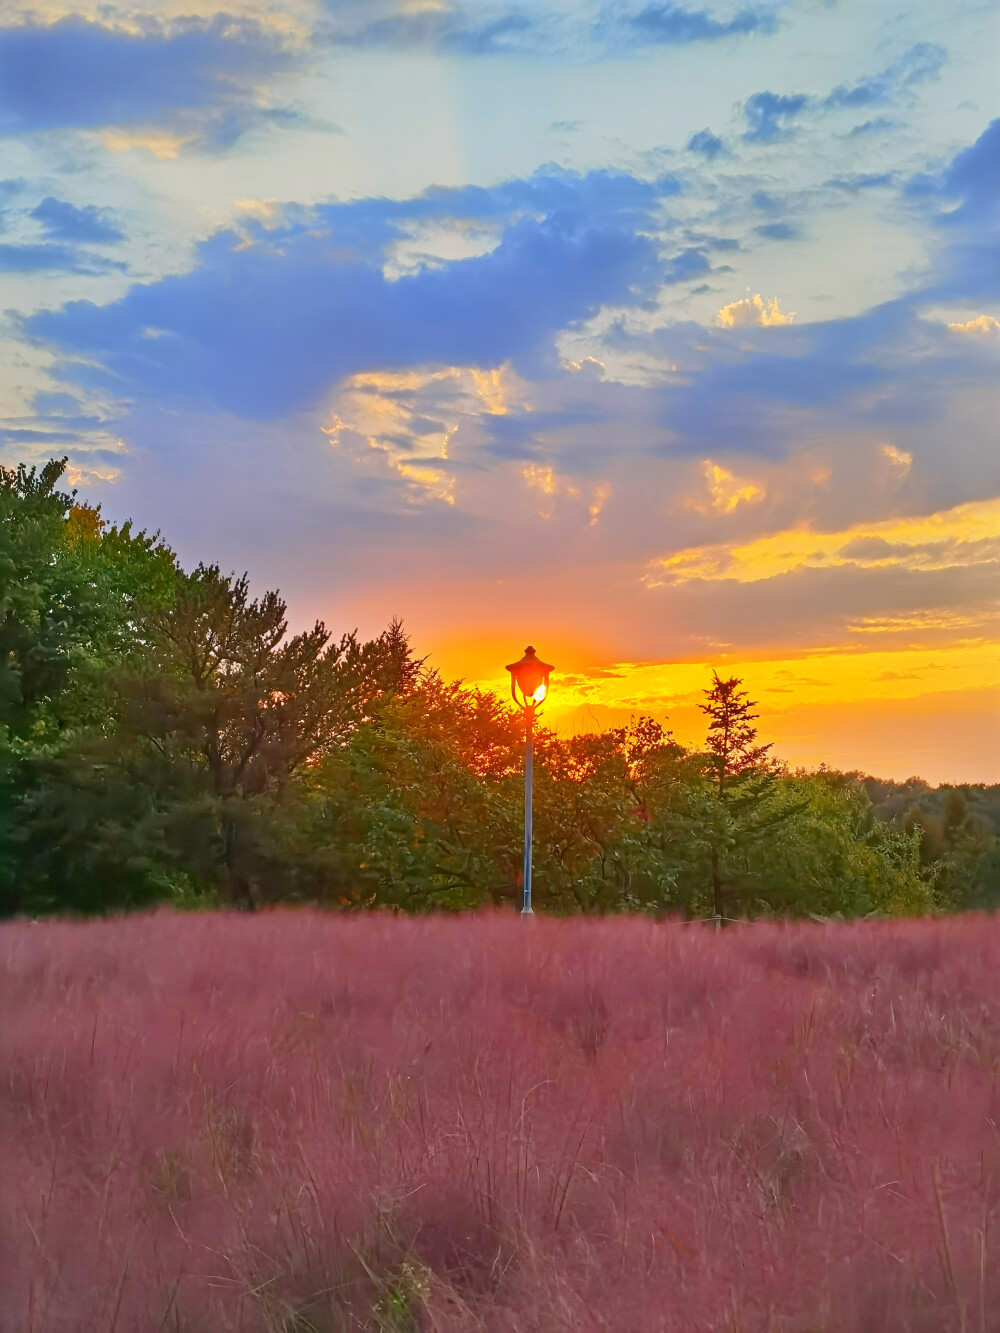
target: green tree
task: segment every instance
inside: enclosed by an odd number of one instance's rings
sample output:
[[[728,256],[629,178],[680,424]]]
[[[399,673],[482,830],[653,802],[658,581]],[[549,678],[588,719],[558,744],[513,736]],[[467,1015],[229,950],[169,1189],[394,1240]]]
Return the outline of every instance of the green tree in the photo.
[[[820,773],[778,776],[771,801],[772,810],[790,809],[789,818],[771,821],[767,836],[753,840],[747,848],[745,879],[751,907],[769,914],[849,917],[869,914],[906,915],[934,910],[934,897],[927,876],[922,873],[917,839],[877,818],[864,788],[855,781],[839,781],[839,775]]]
[[[921,863],[932,886],[936,902],[942,909],[952,911],[996,906],[1000,899],[1000,847],[994,825],[988,815],[971,800],[971,788],[948,787],[926,795],[905,813],[901,826],[917,840]]]
[[[370,717],[375,702],[410,687],[416,668],[402,626],[396,621],[380,638],[360,644],[355,633],[334,640],[323,624],[289,637],[285,601],[274,591],[252,599],[247,578],[223,575],[217,566],[201,566],[180,581],[173,603],[150,614],[150,646],[121,685],[131,733],[169,759],[172,769],[192,775],[191,796],[173,811],[174,823],[188,827],[187,846],[217,848],[217,887],[224,901],[247,906],[273,896],[275,864],[268,847],[286,842],[277,828],[293,775],[345,745],[352,732]]]
[[[118,725],[108,677],[141,636],[142,606],[169,599],[176,568],[173,554],[156,537],[105,524],[98,509],[77,504],[74,494],[59,490],[66,460],[54,460],[41,469],[0,469],[0,911],[29,910],[57,900],[52,875],[32,855],[37,848],[46,863],[59,838],[34,836],[31,823],[43,807],[62,803],[68,816],[72,805],[68,788],[60,787],[62,767],[87,731],[109,737]],[[80,824],[91,827],[77,808]]]
[[[714,671],[712,686],[705,691],[706,702],[699,706],[709,719],[705,751],[704,773],[710,784],[713,803],[705,812],[713,916],[722,921],[730,910],[739,909],[753,893],[754,886],[749,871],[751,850],[779,825],[794,817],[796,807],[774,799],[779,768],[769,758],[770,745],[758,745],[755,705],[736,676],[724,680]]]

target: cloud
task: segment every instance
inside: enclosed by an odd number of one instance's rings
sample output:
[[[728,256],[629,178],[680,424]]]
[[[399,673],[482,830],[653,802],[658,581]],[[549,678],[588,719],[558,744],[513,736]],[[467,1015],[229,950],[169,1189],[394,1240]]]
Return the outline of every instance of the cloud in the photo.
[[[937,202],[940,251],[935,263],[935,280],[927,285],[923,293],[924,299],[977,301],[1000,296],[1000,240],[997,229],[997,218],[1000,213],[1000,122],[1000,118],[992,121],[973,144],[957,153],[939,173],[918,175],[907,182],[906,193],[925,211],[928,201]]]
[[[968,336],[980,337],[985,336],[990,336],[1000,333],[1000,320],[993,316],[984,314],[980,314],[964,322],[953,322],[946,325],[950,331]]]
[[[372,372],[352,376],[339,386],[323,432],[334,448],[352,458],[356,467],[377,480],[392,473],[403,482],[405,500],[410,504],[435,500],[454,505],[456,435],[487,417],[504,417],[514,402],[523,407],[518,380],[507,365],[482,370],[453,365],[436,371]]]
[[[656,229],[662,200],[677,190],[672,177],[648,183],[618,172],[575,173],[553,171],[486,190],[432,191],[411,201],[368,201],[303,210],[283,226],[265,227],[250,217],[241,233],[221,232],[202,245],[191,272],[134,288],[110,306],[75,301],[60,311],[39,313],[23,323],[29,335],[103,370],[74,370],[165,401],[202,400],[245,417],[272,418],[313,407],[343,377],[369,370],[393,370],[415,365],[495,366],[509,360],[548,358],[556,332],[593,315],[603,306],[649,300],[671,265],[662,265],[657,243],[637,228]],[[428,216],[498,218],[500,242],[486,254],[418,269],[390,281],[383,272],[387,254],[403,225]],[[676,259],[677,279],[695,270],[704,258],[684,251]]]
[[[816,532],[804,527],[780,531],[746,543],[729,543],[686,549],[658,560],[647,579],[652,586],[666,582],[733,580],[740,583],[753,583],[805,569],[814,571],[851,565],[867,569],[894,567],[916,572],[966,568],[984,565],[1000,567],[1000,498],[962,504],[949,510],[922,515],[856,524],[840,532]]]
[[[945,196],[956,197],[962,200],[959,209],[949,215],[952,221],[965,222],[990,219],[1000,199],[1000,118],[993,121],[974,144],[958,153],[945,173],[939,191]]]
[[[545,16],[534,16],[522,10],[502,11],[484,18],[477,18],[461,7],[440,6],[414,10],[396,9],[373,18],[331,26],[328,31],[331,40],[338,44],[356,47],[411,49],[423,47],[461,56],[484,56],[536,50],[545,43],[546,27]]]
[[[106,244],[124,240],[124,234],[105,211],[91,205],[80,207],[50,196],[44,199],[31,211],[30,216],[41,224],[49,237],[69,242]]]
[[[716,324],[722,328],[761,327],[773,327],[791,324],[795,317],[794,312],[782,312],[778,297],[772,298],[766,303],[758,292],[749,297],[740,299],[722,307],[716,314]]]
[[[855,194],[868,190],[888,188],[896,184],[897,179],[894,173],[888,172],[858,173],[849,176],[842,176],[832,178],[826,182],[827,187],[848,193]]]
[[[707,458],[702,464],[708,495],[707,503],[700,497],[694,497],[687,502],[687,507],[703,513],[730,514],[742,505],[759,503],[765,498],[766,492],[761,486],[745,478],[739,478],[731,471]]]
[[[913,461],[912,453],[899,449],[890,443],[883,443],[880,450],[881,454],[890,464],[893,468],[904,475],[909,472]]]
[[[70,15],[47,25],[37,20],[0,28],[0,129],[9,134],[58,129],[161,127],[185,130],[205,146],[226,146],[263,114],[258,107],[260,85],[293,63],[293,55],[276,34],[249,20],[218,15],[208,20],[186,19],[167,24],[142,18],[122,27]]]
[[[974,451],[982,446],[984,396],[991,393],[996,371],[991,357],[969,355],[954,334],[919,313],[930,297],[926,288],[857,315],[788,325],[760,323],[772,306],[756,294],[731,303],[714,332],[697,325],[665,327],[647,332],[615,330],[615,357],[672,367],[671,381],[663,387],[659,420],[667,435],[661,446],[664,455],[678,451],[709,452],[725,440],[728,449],[774,458],[799,449],[816,433],[876,432],[883,437],[905,429],[923,440],[924,464],[933,459],[941,431],[955,432],[955,421],[968,415],[969,440],[961,446]],[[944,474],[941,482],[950,485],[954,477]],[[787,317],[779,302],[775,316]]]
[[[174,161],[184,149],[198,143],[200,137],[198,132],[176,133],[146,129],[138,131],[116,130],[109,129],[102,132],[101,143],[112,152],[126,152],[132,149],[140,149],[150,153],[155,158],[162,161]]]
[[[849,137],[856,138],[883,133],[898,127],[900,122],[890,117],[884,116],[877,116],[853,126],[849,133]]]

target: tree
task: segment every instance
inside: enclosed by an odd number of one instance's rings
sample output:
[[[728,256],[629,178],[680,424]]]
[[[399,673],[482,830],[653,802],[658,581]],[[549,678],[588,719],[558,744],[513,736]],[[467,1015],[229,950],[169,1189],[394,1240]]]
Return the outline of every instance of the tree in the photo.
[[[903,829],[916,839],[921,863],[940,907],[951,911],[995,906],[1000,899],[1000,842],[988,814],[970,798],[973,789],[949,786],[932,793],[929,788],[923,798],[908,809],[901,821]]]
[[[705,749],[705,774],[712,786],[715,804],[710,816],[709,849],[713,915],[721,921],[734,900],[746,896],[739,881],[745,879],[747,847],[794,814],[794,809],[774,805],[771,799],[778,769],[769,759],[770,745],[757,745],[756,713],[740,678],[721,679],[714,671],[712,687],[705,691],[706,702],[698,706],[710,718]]]
[[[753,840],[747,850],[747,884],[752,887],[754,907],[770,914],[850,917],[871,914],[906,915],[933,910],[934,900],[930,884],[921,870],[918,844],[913,837],[877,818],[863,786],[854,781],[841,782],[839,774],[815,773],[778,776],[771,799],[772,810],[791,809],[790,818],[771,821],[767,836]]]
[[[40,811],[62,805],[67,823],[92,827],[71,799],[70,788],[60,788],[62,766],[87,730],[109,737],[119,725],[107,677],[141,636],[141,607],[168,599],[176,568],[173,554],[155,536],[105,524],[98,509],[76,503],[75,494],[59,490],[66,459],[52,461],[42,468],[0,469],[0,910],[8,912],[60,902],[52,889],[51,848],[60,845],[56,829]],[[115,890],[105,880],[105,893],[113,899]]]
[[[402,625],[395,621],[380,638],[361,644],[353,633],[334,641],[322,622],[289,638],[285,602],[276,591],[252,599],[247,578],[223,575],[217,565],[202,565],[181,581],[173,603],[150,614],[150,647],[122,684],[132,731],[170,758],[174,766],[204,776],[191,809],[197,821],[208,817],[220,864],[219,890],[225,901],[249,906],[267,896],[262,873],[279,806],[295,773],[343,746],[354,729],[369,718],[375,701],[411,687],[416,669]]]
[[[716,787],[719,799],[725,801],[744,799],[761,778],[772,776],[766,762],[771,745],[756,745],[757,730],[752,724],[759,716],[753,709],[756,705],[741,688],[743,680],[733,677],[723,680],[713,671],[713,685],[705,693],[707,702],[698,706],[710,718],[706,743],[709,773]]]
[[[56,725],[55,708],[87,641],[95,599],[76,562],[71,559],[67,535],[73,514],[73,496],[56,489],[65,469],[65,460],[52,460],[40,471],[20,465],[16,470],[0,467],[0,722],[7,741],[39,736]]]
[[[536,791],[537,897],[540,904],[565,911],[604,912],[628,910],[664,911],[681,905],[677,890],[677,874],[682,857],[678,826],[670,802],[683,768],[684,752],[660,723],[643,716],[627,726],[550,743],[542,764]]]

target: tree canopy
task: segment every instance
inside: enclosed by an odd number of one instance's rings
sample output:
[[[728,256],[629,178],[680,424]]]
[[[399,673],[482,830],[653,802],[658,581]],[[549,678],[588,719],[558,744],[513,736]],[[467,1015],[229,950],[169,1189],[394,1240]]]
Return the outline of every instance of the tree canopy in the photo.
[[[523,719],[505,701],[442,677],[415,655],[400,620],[369,641],[322,625],[290,633],[284,599],[274,590],[255,597],[246,578],[204,563],[188,573],[160,536],[109,523],[61,487],[66,464],[55,460],[41,469],[0,469],[0,911],[109,911],[156,902],[253,906],[282,900],[415,911],[516,903],[521,889]],[[708,917],[898,913],[992,905],[1000,894],[996,802],[988,789],[955,788],[940,796],[924,785],[880,784],[862,774],[788,772],[758,740],[756,708],[740,679],[714,676],[705,692],[706,738],[701,749],[688,749],[650,717],[599,733],[561,737],[542,727],[536,732],[535,895],[538,907],[557,913],[653,912]]]

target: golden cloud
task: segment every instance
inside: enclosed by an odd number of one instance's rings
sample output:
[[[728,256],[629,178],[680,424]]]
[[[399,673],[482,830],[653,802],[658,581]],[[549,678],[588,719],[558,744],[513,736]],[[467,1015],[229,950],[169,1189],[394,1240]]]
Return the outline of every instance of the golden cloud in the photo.
[[[1000,332],[1000,321],[992,315],[981,314],[964,322],[949,323],[947,326],[950,331],[968,336],[978,336],[991,335]]]
[[[193,141],[195,134],[182,135],[148,129],[134,132],[111,130],[101,132],[100,139],[103,145],[112,152],[125,152],[135,148],[146,151],[159,160],[175,160],[186,145]]]
[[[805,528],[788,529],[745,543],[726,543],[690,548],[656,561],[645,580],[649,586],[698,580],[733,580],[743,583],[756,582],[801,569],[822,569],[845,567],[933,570],[1000,563],[1000,497],[973,502],[932,514],[857,524],[838,532],[814,532]]]
[[[531,463],[521,466],[521,475],[528,486],[540,492],[544,498],[538,509],[539,516],[547,521],[554,516],[556,499],[561,496],[573,500],[580,500],[582,492],[581,486],[568,477],[558,474],[551,465]],[[589,490],[589,500],[587,504],[588,526],[595,526],[613,489],[606,481],[597,481]]]
[[[968,631],[997,623],[1000,618],[1000,602],[977,610],[949,610],[938,608],[911,612],[903,615],[864,616],[847,625],[848,632],[856,634],[926,634],[936,632],[952,633],[957,630]]]
[[[700,512],[731,513],[742,504],[753,504],[765,499],[766,491],[752,481],[738,477],[727,469],[707,459],[701,463],[709,495],[707,502],[699,498],[687,500],[687,507]]]
[[[72,464],[67,465],[65,474],[66,480],[71,486],[89,485],[97,483],[112,484],[120,477],[122,469],[115,467],[89,467]]]
[[[455,482],[448,462],[451,445],[464,420],[505,414],[513,401],[523,408],[518,383],[508,367],[482,370],[455,366],[433,371],[371,372],[354,375],[342,384],[324,431],[333,446],[353,448],[358,465],[386,466],[406,483],[406,496],[413,502],[436,499],[453,505]]]
[[[611,487],[608,483],[600,482],[595,486],[592,501],[588,509],[589,521],[589,526],[596,524],[603,509],[611,493]]]
[[[758,292],[749,297],[738,300],[724,306],[716,314],[716,324],[720,327],[727,328],[750,327],[768,327],[788,325],[792,323],[795,317],[795,312],[784,312],[780,309],[779,298],[775,297],[765,302]]]

